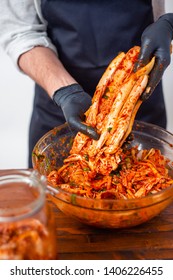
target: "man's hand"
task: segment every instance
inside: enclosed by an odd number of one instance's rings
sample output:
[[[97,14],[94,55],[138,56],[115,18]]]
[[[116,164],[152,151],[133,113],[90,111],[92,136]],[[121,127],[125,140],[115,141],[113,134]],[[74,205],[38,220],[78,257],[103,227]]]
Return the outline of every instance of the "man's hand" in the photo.
[[[170,63],[171,57],[171,42],[173,38],[173,13],[169,13],[162,16],[154,23],[148,26],[144,31],[141,38],[141,52],[140,52],[137,64],[135,66],[135,71],[140,67],[146,65],[154,55],[156,57],[156,61],[150,76],[149,82],[146,89],[141,97],[143,101],[144,100],[148,99],[159,82],[160,81],[165,70]]]
[[[79,131],[96,140],[98,140],[99,136],[93,128],[84,124],[82,121],[84,120],[84,114],[87,110],[91,104],[91,96],[86,93],[78,83],[63,87],[56,91],[55,92],[53,96],[53,101],[59,106],[60,106],[64,114],[66,120],[69,126],[76,131]]]

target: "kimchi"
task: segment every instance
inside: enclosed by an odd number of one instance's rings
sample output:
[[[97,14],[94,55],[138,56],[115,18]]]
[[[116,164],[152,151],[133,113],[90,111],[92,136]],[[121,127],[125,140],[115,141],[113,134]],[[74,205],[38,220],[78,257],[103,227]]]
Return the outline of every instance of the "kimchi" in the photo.
[[[93,140],[79,131],[75,138],[69,155],[64,161],[64,165],[58,170],[52,171],[48,176],[48,180],[53,186],[58,187],[68,192],[77,194],[86,197],[101,199],[109,198],[118,199],[124,199],[140,197],[157,192],[171,185],[173,181],[169,175],[167,166],[168,160],[156,149],[138,151],[138,147],[127,148],[124,144],[132,130],[132,128],[136,114],[142,103],[141,94],[150,90],[147,87],[149,76],[155,62],[154,56],[147,65],[134,72],[134,65],[137,60],[141,47],[135,46],[126,53],[122,52],[110,63],[100,80],[97,86],[92,100],[92,104],[85,114],[86,118],[86,124],[93,127],[97,131],[100,136],[99,140]]]
[[[11,223],[0,223],[0,259],[3,260],[44,260],[55,259],[56,255],[56,245],[54,241],[53,230],[49,230],[52,225],[49,225],[49,228],[42,223],[36,219],[33,218]]]

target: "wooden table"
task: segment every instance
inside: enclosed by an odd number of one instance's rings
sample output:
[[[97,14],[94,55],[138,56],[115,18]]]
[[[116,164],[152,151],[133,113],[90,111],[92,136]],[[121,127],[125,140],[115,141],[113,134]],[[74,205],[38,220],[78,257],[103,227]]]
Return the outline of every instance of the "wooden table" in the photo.
[[[69,217],[62,213],[51,203],[56,219],[56,225],[58,254],[58,258],[64,260],[77,260],[75,259],[84,260],[111,260],[115,259],[119,260],[160,259],[173,259],[173,203],[159,215],[146,223],[132,228],[124,229],[100,229],[85,225]],[[0,175],[4,172],[0,171]]]
[[[173,203],[159,215],[148,222],[142,225],[127,229],[100,229],[85,225],[73,219],[68,217],[55,208],[54,207],[55,218],[56,216],[57,233],[58,251],[59,259],[66,260],[78,259],[81,260],[111,260],[115,259],[120,260],[161,259],[173,259]]]

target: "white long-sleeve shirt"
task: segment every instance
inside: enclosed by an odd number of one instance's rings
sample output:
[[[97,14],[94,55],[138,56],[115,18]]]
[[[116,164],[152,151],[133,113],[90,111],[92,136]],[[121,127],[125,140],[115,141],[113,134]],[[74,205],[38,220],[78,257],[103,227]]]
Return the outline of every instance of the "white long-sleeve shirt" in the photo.
[[[18,60],[21,54],[28,51],[36,46],[44,46],[50,48],[56,52],[56,49],[47,35],[46,30],[47,24],[42,15],[41,10],[41,0],[1,0],[0,7],[0,44],[6,53],[9,55],[18,69]],[[164,0],[152,0],[153,6],[154,16],[156,20],[159,16],[164,13]]]

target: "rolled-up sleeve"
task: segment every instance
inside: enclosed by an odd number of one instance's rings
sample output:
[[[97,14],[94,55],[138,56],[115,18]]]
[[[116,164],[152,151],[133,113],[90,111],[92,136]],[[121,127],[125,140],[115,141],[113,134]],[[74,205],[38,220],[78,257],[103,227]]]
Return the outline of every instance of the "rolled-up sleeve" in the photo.
[[[32,0],[1,0],[0,9],[0,43],[4,51],[10,56],[17,68],[18,66],[18,60],[21,54],[28,51],[36,46],[43,46],[51,48],[52,50],[56,52],[56,49],[47,35],[46,28],[47,27],[46,23],[42,17],[40,9],[40,1]]]

